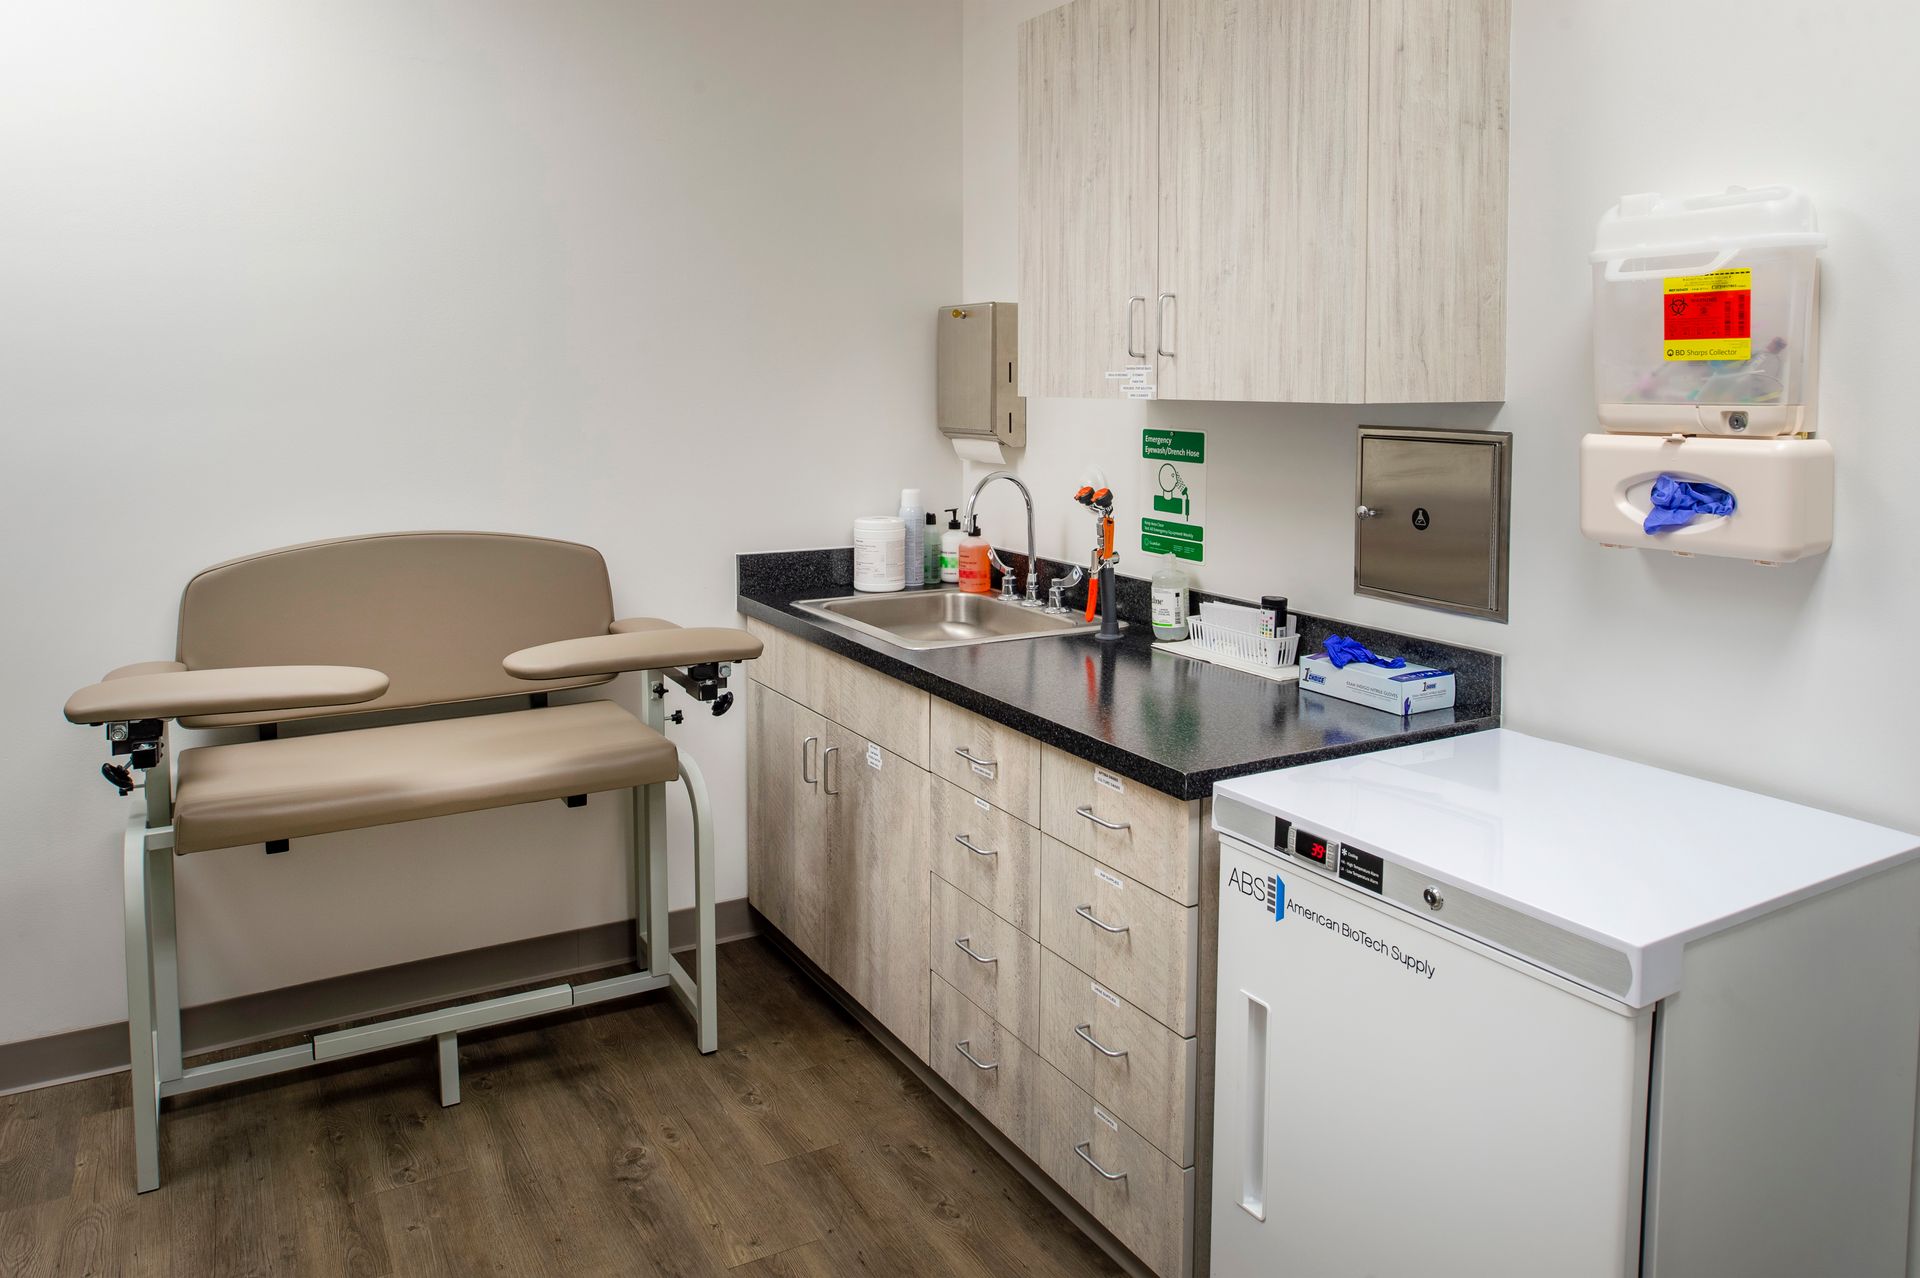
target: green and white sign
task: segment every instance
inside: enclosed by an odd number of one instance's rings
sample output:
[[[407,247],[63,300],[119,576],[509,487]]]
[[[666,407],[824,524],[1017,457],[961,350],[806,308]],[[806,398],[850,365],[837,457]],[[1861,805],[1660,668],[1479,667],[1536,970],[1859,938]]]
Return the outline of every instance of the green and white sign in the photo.
[[[1150,428],[1142,431],[1142,491],[1144,510],[1140,525],[1140,547],[1144,554],[1171,554],[1196,563],[1204,560],[1205,432]]]

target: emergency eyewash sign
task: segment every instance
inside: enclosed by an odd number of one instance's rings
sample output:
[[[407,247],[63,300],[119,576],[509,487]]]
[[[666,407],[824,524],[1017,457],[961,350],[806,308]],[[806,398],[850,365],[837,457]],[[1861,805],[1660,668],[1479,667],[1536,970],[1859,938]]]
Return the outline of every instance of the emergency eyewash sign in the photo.
[[[1204,560],[1205,432],[1150,428],[1142,431],[1142,476],[1143,512],[1140,525],[1140,545],[1144,554],[1169,554],[1196,563]]]

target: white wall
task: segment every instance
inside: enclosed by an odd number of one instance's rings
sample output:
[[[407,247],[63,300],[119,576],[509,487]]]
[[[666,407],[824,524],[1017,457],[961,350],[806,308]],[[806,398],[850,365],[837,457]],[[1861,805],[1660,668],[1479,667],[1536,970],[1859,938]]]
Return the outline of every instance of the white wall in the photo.
[[[931,429],[932,307],[953,297],[959,271],[959,13],[952,0],[442,1],[24,0],[0,8],[0,595],[8,601],[0,648],[0,1043],[122,1018],[118,861],[124,806],[94,774],[105,744],[58,716],[66,693],[124,661],[170,656],[177,593],[193,570],[228,557],[305,539],[397,528],[473,527],[577,538],[607,554],[618,611],[718,624],[732,619],[735,551],[845,543],[851,515],[891,507],[902,483],[951,487],[958,469]],[[607,798],[578,813],[552,805],[299,841],[289,857],[242,849],[188,857],[180,869],[188,1003],[624,916],[617,803]],[[743,896],[743,714],[716,721],[696,710],[675,734],[704,764],[719,805],[722,897]],[[684,856],[676,862],[676,905],[692,899]]]
[[[1910,233],[1920,185],[1901,127],[1917,103],[1909,53],[1920,33],[1920,11],[1904,0],[1815,7],[1793,0],[1611,0],[1607,4],[1513,0],[1508,395],[1504,408],[1374,409],[1031,401],[1023,474],[1042,498],[1042,553],[1083,558],[1086,531],[1067,500],[1083,465],[1101,463],[1114,483],[1134,488],[1139,427],[1171,424],[1209,431],[1207,588],[1231,594],[1287,593],[1302,609],[1503,651],[1509,726],[1920,831],[1911,731],[1920,695],[1869,702],[1844,677],[1816,689],[1808,668],[1910,653],[1920,614],[1911,576],[1920,546],[1911,493],[1920,469],[1920,431],[1912,427],[1916,332],[1909,297],[1920,274],[1920,242]],[[1587,254],[1598,215],[1626,191],[1692,193],[1777,182],[1811,190],[1833,243],[1823,258],[1822,425],[1838,452],[1838,516],[1832,553],[1788,568],[1605,550],[1580,538],[1576,515],[1577,439],[1592,427]],[[1353,427],[1360,422],[1501,428],[1515,434],[1510,626],[1479,622],[1352,595]],[[1053,0],[965,0],[965,292],[977,300],[1016,297],[1016,29]],[[1000,497],[989,535],[1022,537]],[[1695,73],[1674,51],[1711,50],[1712,69]]]

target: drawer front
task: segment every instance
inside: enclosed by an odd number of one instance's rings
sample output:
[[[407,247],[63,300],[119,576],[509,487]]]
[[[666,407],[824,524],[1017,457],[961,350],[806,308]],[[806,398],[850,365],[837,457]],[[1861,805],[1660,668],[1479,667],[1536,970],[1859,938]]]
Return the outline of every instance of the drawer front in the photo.
[[[1041,828],[1047,833],[1182,904],[1198,903],[1199,805],[1184,802],[1049,747],[1042,747]]]
[[[930,964],[933,971],[1032,1047],[1037,1042],[1039,966],[1039,943],[937,875],[932,878]]]
[[[1057,955],[1043,949],[1039,1047],[1041,1056],[1181,1167],[1194,1166],[1194,1088],[1196,1084],[1197,1041],[1176,1034]]]
[[[1035,827],[1039,824],[1040,772],[1040,742],[935,697],[931,709],[931,771]]]
[[[746,628],[764,643],[763,656],[747,666],[751,678],[924,769],[927,765],[931,695],[751,617],[746,618]]]
[[[1031,1142],[1036,1125],[1034,1116],[1041,1069],[1046,1068],[1038,1056],[1007,1029],[936,974],[931,974],[931,1025],[930,1062],[938,1073],[997,1128],[1024,1149]]]
[[[1051,1176],[1161,1278],[1187,1278],[1192,1269],[1196,1171],[1177,1166],[1127,1124],[1056,1069],[1041,1060],[1035,1088],[1029,1135],[1022,1148]],[[1113,1177],[1103,1176],[1093,1163]]]
[[[1037,938],[1040,891],[1040,835],[1038,830],[937,776],[930,778],[931,812],[931,864],[935,873],[1029,935]]]
[[[927,767],[931,695],[848,659],[812,645],[802,645],[808,659],[807,687],[812,700],[799,698],[818,712],[923,769]]]
[[[1055,839],[1043,837],[1041,942],[1098,982],[1184,1037],[1196,1033],[1199,908],[1178,904]]]

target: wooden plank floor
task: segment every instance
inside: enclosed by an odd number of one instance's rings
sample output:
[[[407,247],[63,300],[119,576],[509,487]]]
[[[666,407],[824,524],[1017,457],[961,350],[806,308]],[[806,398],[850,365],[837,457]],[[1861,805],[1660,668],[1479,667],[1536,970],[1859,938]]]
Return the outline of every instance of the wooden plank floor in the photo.
[[[0,1098],[0,1276],[31,1275],[645,1275],[819,1278],[852,1275],[1105,1275],[1120,1271],[877,1043],[762,939],[721,947],[721,1052],[701,1058],[680,1008],[659,995],[462,1043],[464,1103],[442,1110],[428,1045],[169,1101],[162,1127],[163,1188],[144,1197],[132,1193],[130,1108],[125,1074]]]

